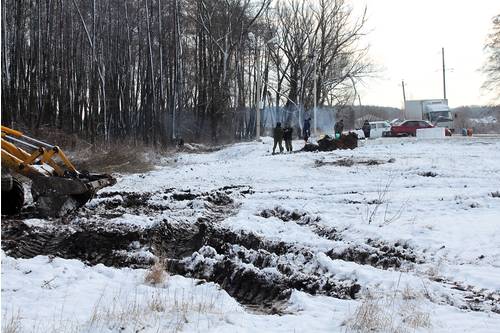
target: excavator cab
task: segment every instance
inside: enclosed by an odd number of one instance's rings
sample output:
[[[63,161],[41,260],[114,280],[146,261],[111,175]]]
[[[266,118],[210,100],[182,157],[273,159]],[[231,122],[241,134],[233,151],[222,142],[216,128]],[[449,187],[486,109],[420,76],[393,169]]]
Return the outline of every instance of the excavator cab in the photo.
[[[94,174],[87,172],[79,172],[69,160],[62,150],[58,147],[25,135],[21,132],[2,126],[1,130],[2,190],[2,214],[11,215],[19,213],[24,203],[24,192],[22,183],[15,177],[16,173],[31,179],[31,193],[38,212],[43,217],[61,217],[79,208],[92,199],[97,191],[107,186],[113,186],[117,180],[108,174]]]

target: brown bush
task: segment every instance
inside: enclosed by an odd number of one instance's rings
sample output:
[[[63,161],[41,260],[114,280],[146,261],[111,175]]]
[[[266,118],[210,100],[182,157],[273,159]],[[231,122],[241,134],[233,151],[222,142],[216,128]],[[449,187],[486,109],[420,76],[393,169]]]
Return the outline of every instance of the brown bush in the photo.
[[[163,260],[158,260],[147,272],[145,275],[145,282],[154,285],[158,285],[164,283],[167,278],[168,274],[167,276],[165,265]]]

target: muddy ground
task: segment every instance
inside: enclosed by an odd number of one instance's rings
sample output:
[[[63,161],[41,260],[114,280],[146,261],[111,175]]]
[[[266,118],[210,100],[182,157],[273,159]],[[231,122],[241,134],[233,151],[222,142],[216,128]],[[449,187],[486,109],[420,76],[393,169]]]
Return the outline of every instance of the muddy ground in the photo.
[[[78,259],[89,265],[101,264],[116,267],[149,268],[159,257],[166,262],[166,269],[172,274],[177,274],[217,283],[233,297],[242,304],[267,313],[279,313],[294,288],[313,295],[319,294],[344,299],[356,299],[363,287],[355,280],[337,277],[321,265],[318,259],[321,255],[387,270],[411,271],[428,260],[423,253],[419,253],[407,244],[391,244],[377,240],[367,239],[359,243],[344,242],[343,231],[327,226],[320,217],[304,211],[290,211],[280,206],[272,207],[254,213],[264,218],[277,218],[285,222],[293,222],[308,228],[321,237],[338,242],[339,246],[320,253],[315,249],[303,245],[274,241],[252,233],[230,230],[220,222],[237,213],[242,199],[253,194],[251,186],[233,185],[202,193],[174,188],[167,188],[154,192],[103,192],[82,210],[66,218],[49,220],[31,220],[32,210],[28,207],[19,216],[12,218],[2,218],[2,248],[8,255],[18,258],[29,258],[39,255],[55,256],[70,259]],[[476,289],[434,276],[431,280],[450,290],[461,301],[457,302],[445,297],[431,300],[465,309],[482,311],[489,310],[500,313],[500,294],[490,291]],[[123,219],[129,219],[133,222],[139,216],[141,223],[123,223]]]

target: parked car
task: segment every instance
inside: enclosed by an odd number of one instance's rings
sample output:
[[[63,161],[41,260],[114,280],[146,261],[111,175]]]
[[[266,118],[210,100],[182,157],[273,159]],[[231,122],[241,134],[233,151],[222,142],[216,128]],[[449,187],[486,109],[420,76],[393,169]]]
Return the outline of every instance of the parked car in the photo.
[[[387,121],[374,121],[370,122],[370,124],[371,128],[370,133],[370,137],[373,138],[377,138],[390,135],[391,126],[389,122]]]
[[[397,125],[393,125],[390,132],[392,136],[416,136],[416,130],[424,128],[434,128],[435,126],[428,121],[424,120],[407,120]],[[451,136],[451,131],[447,128],[445,128],[445,136]]]

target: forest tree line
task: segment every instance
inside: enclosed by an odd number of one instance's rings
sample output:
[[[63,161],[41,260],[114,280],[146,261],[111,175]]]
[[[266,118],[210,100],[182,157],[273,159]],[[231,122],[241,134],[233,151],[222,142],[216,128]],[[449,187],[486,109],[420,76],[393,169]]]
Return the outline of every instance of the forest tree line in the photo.
[[[356,97],[356,83],[371,71],[364,40],[366,18],[362,9],[355,12],[350,2],[341,0],[39,0],[2,0],[2,124],[35,129],[42,127],[55,128],[77,135],[93,143],[125,141],[153,145],[164,145],[179,139],[215,142],[253,138],[256,128],[256,107],[272,107],[282,110],[284,120],[292,113],[302,109],[310,110],[314,104],[331,106],[352,104]]]

